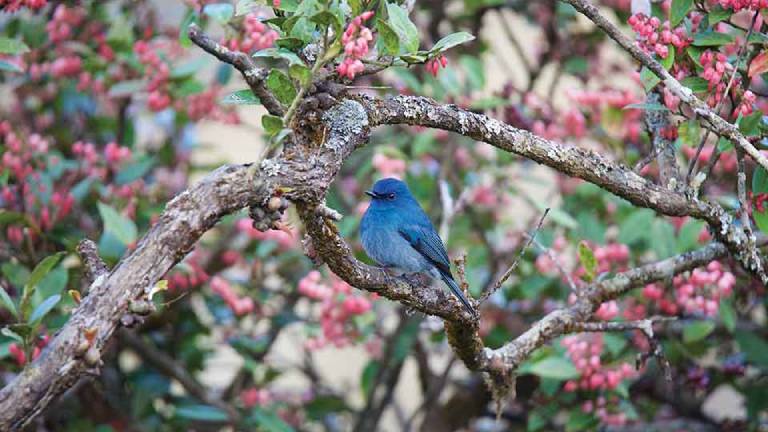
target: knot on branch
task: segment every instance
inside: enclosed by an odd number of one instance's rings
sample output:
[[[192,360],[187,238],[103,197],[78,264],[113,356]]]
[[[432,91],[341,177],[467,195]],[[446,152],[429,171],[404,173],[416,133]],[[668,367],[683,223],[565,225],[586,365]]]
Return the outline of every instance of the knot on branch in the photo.
[[[281,196],[276,195],[271,197],[265,202],[259,205],[249,206],[249,215],[252,220],[252,224],[253,228],[263,232],[271,229],[280,229],[279,223],[282,218],[283,213],[289,204],[288,200]]]
[[[311,140],[314,142],[322,142],[325,135],[325,127],[321,121],[325,113],[337,104],[340,99],[346,94],[346,89],[344,85],[327,80],[314,83],[309,88],[306,97],[302,100],[298,110],[298,126],[301,133],[311,137],[320,138]]]

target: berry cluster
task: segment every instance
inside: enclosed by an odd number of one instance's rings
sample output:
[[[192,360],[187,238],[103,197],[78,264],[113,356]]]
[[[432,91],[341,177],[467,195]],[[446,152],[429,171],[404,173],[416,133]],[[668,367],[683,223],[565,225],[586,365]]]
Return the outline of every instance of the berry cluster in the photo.
[[[356,17],[351,21],[342,36],[342,43],[344,47],[345,57],[337,67],[337,72],[343,77],[353,79],[356,75],[364,70],[364,66],[361,60],[369,51],[369,44],[373,39],[373,35],[370,29],[362,24],[374,15],[374,11],[367,11]]]
[[[235,315],[240,316],[253,312],[255,309],[255,304],[252,298],[248,297],[241,297],[237,295],[228,281],[222,277],[214,276],[210,281],[211,290],[222,298]]]
[[[719,308],[719,300],[731,295],[736,282],[734,275],[730,272],[723,269],[722,265],[717,261],[712,261],[704,268],[695,269],[688,275],[679,275],[673,278],[673,284],[675,292],[674,298],[668,298],[665,294],[664,288],[657,284],[649,284],[643,288],[642,293],[646,299],[656,304],[663,313],[670,315],[676,315],[682,313],[687,315],[712,317],[717,315]]]
[[[274,42],[279,38],[279,34],[274,30],[270,28],[261,21],[262,17],[255,14],[247,14],[244,20],[244,28],[245,34],[242,40],[234,39],[230,39],[222,43],[231,50],[247,52],[262,50],[273,46]]]
[[[669,45],[673,46],[679,50],[683,49],[692,43],[692,39],[687,35],[685,30],[681,25],[672,30],[669,20],[662,23],[657,17],[649,17],[644,14],[640,13],[630,16],[628,22],[638,36],[638,45],[645,51],[649,53],[654,53],[661,58],[667,58],[669,54]]]
[[[304,346],[311,351],[332,344],[337,347],[342,347],[351,344],[358,336],[358,332],[351,318],[370,312],[372,307],[371,299],[362,295],[352,293],[351,285],[334,277],[330,284],[323,282],[321,274],[317,271],[311,271],[298,282],[298,292],[314,301],[320,302],[320,326],[322,330],[322,334],[307,340]]]
[[[736,12],[746,9],[755,10],[759,9],[768,8],[768,0],[718,0],[718,3],[725,9],[731,9]]]
[[[441,55],[427,61],[425,67],[429,73],[435,77],[437,77],[440,67],[446,68],[448,63],[447,58],[443,55]]]

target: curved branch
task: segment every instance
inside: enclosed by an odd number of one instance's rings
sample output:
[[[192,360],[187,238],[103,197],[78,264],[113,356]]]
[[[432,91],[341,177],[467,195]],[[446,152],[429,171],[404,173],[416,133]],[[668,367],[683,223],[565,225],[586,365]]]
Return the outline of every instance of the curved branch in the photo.
[[[683,102],[689,105],[695,114],[706,120],[716,134],[726,137],[740,147],[756,161],[759,165],[768,170],[768,159],[739,131],[738,127],[722,118],[703,101],[696,96],[691,89],[684,86],[668,72],[665,68],[620,31],[617,27],[600,14],[598,8],[586,0],[563,0],[572,6],[594,23],[633,57],[652,72],[664,82],[665,86]]]
[[[134,250],[120,261],[110,273],[96,279],[79,306],[38,358],[30,364],[11,382],[0,391],[0,430],[8,431],[21,429],[43,410],[46,406],[70,387],[83,375],[97,371],[100,362],[98,358],[118,326],[121,318],[128,310],[133,301],[145,298],[147,290],[190,251],[201,235],[211,228],[225,215],[252,204],[262,202],[269,197],[268,188],[253,175],[257,172],[254,166],[240,165],[219,168],[168,203],[164,212]],[[81,345],[86,341],[83,333],[87,330],[96,334],[87,356],[83,356]]]
[[[269,90],[266,86],[265,81],[268,75],[268,71],[264,69],[257,67],[253,61],[247,54],[237,51],[232,51],[218,43],[205,34],[196,24],[190,24],[188,31],[189,38],[196,44],[210,54],[214,56],[221,61],[232,65],[241,73],[254,95],[256,95],[270,114],[277,116],[282,116],[284,112],[283,106]]]
[[[466,111],[454,105],[441,105],[428,98],[413,96],[400,96],[383,99],[375,99],[358,95],[359,100],[366,105],[372,125],[391,124],[404,124],[430,127],[454,132],[492,145],[500,149],[526,157],[570,176],[580,178],[596,185],[638,206],[645,207],[668,216],[689,216],[706,221],[718,240],[724,244],[745,269],[764,283],[768,283],[768,275],[764,272],[761,258],[755,249],[743,247],[751,242],[745,232],[733,223],[733,219],[720,205],[697,199],[690,199],[685,195],[658,185],[640,176],[622,164],[618,164],[593,151],[576,147],[567,147],[539,137],[527,131],[518,129],[484,115]]]

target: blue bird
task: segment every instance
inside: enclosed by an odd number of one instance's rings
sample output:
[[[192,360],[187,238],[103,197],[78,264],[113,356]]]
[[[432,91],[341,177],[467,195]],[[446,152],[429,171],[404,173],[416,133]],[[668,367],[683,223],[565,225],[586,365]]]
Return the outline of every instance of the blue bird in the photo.
[[[367,254],[381,266],[409,273],[423,272],[442,280],[473,316],[478,315],[462,292],[451,273],[449,259],[444,245],[430,220],[411,193],[405,182],[392,178],[386,178],[376,182],[372,190],[365,193],[373,199],[362,219],[360,228],[362,244]]]

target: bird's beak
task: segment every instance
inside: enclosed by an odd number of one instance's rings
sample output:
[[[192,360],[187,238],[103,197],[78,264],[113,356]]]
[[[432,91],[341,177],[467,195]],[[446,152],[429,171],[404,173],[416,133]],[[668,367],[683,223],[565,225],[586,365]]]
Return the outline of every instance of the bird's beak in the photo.
[[[365,191],[365,194],[373,198],[377,198],[378,196],[378,194],[371,190],[372,191]]]

